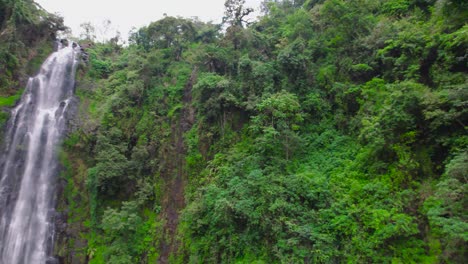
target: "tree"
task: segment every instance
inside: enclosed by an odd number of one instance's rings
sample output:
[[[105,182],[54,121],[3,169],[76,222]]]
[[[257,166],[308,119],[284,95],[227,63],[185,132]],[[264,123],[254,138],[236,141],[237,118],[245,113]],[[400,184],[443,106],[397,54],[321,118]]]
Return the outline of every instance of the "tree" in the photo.
[[[255,132],[260,132],[261,136],[257,138],[261,150],[267,153],[278,153],[278,146],[282,146],[286,160],[289,160],[295,149],[298,147],[300,140],[296,132],[301,127],[299,126],[304,119],[298,99],[296,95],[285,91],[281,91],[266,98],[257,105],[258,116],[253,117],[251,129]]]
[[[80,25],[80,29],[81,27],[82,31],[80,34],[80,38],[85,40],[88,41],[94,42],[96,38],[96,31],[95,27],[90,23],[92,22],[86,22],[81,24]]]
[[[225,5],[225,15],[223,18],[223,24],[228,24],[226,31],[225,39],[232,43],[235,50],[239,49],[241,43],[245,38],[244,34],[245,32],[243,29],[245,24],[250,24],[246,18],[248,15],[254,11],[253,8],[244,7],[245,0],[226,0]]]
[[[197,30],[196,26],[201,27],[197,25],[190,19],[179,18],[166,16],[162,19],[152,23],[148,27],[144,27],[137,31],[131,34],[130,41],[142,47],[147,51],[152,48],[165,49],[170,49],[172,52],[176,60],[181,60],[182,53],[189,43],[195,41],[197,38]]]
[[[468,190],[467,185],[468,165],[468,152],[464,151],[455,156],[447,165],[442,179],[435,188],[435,193],[425,201],[424,208],[430,224],[430,226],[436,236],[443,244],[443,253],[440,258],[440,262],[451,262],[448,260],[454,260],[454,263],[460,263],[464,262],[465,247],[468,239],[468,224],[466,212],[466,206],[468,202],[467,196]]]
[[[226,0],[225,4],[225,14],[223,18],[223,23],[227,23],[231,26],[234,26],[243,27],[244,23],[246,24],[250,23],[245,18],[254,11],[254,9],[249,7],[244,7],[245,3],[245,0]]]
[[[226,121],[226,116],[230,109],[235,107],[238,100],[235,95],[235,91],[233,91],[232,86],[224,77],[214,74],[205,74],[200,77],[197,83],[194,87],[194,98],[201,113],[205,118],[207,122],[219,122],[223,128]]]

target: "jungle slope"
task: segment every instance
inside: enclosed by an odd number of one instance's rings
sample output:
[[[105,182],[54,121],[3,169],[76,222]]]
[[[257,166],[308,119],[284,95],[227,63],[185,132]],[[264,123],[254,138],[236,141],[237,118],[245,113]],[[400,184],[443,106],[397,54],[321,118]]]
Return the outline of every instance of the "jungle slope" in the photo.
[[[91,37],[81,41],[89,55],[89,63],[80,65],[77,94],[81,101],[78,130],[65,141],[62,157],[66,169],[62,177],[67,184],[61,198],[61,208],[67,224],[61,236],[61,248],[57,250],[65,263],[271,263],[467,263],[467,230],[467,107],[468,9],[466,1],[450,0],[348,0],[265,1],[265,14],[259,21],[247,26],[242,20],[249,11],[240,0],[226,1],[225,32],[218,26],[190,19],[166,17],[134,32],[127,48],[114,42],[94,43]]]

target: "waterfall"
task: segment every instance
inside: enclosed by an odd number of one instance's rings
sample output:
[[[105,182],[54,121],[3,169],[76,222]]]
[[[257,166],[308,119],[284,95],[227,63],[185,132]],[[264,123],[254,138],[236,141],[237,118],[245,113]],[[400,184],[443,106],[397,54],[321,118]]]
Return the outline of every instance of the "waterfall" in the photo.
[[[74,80],[79,48],[75,43],[65,47],[59,43],[57,51],[50,55],[42,65],[39,73],[34,77],[29,79],[26,89],[18,105],[12,110],[10,119],[7,125],[3,147],[0,152],[0,264],[39,264],[51,262],[51,257],[53,245],[55,185],[58,172],[57,149],[66,128],[66,115],[68,106],[73,98]]]

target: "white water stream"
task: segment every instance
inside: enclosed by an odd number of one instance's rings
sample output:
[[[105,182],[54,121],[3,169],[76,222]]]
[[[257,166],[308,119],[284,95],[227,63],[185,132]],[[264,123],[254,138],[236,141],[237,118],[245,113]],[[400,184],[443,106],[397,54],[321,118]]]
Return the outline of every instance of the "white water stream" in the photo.
[[[0,152],[0,264],[42,264],[51,261],[54,225],[53,220],[56,177],[58,172],[57,149],[66,128],[66,113],[69,102],[73,95],[75,73],[79,48],[76,44],[63,47],[60,43],[58,50],[48,57],[41,67],[39,74],[28,81],[27,87],[19,103],[12,111],[5,135],[4,143]]]

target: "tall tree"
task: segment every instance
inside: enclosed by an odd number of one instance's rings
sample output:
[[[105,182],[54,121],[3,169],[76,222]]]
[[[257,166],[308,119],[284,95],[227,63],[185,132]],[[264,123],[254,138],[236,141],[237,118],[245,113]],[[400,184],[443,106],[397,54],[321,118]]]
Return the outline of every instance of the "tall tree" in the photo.
[[[249,7],[245,7],[245,0],[226,0],[225,4],[225,14],[223,18],[223,23],[227,23],[231,26],[236,26],[243,27],[244,23],[248,24],[246,17],[254,11],[254,9]]]

